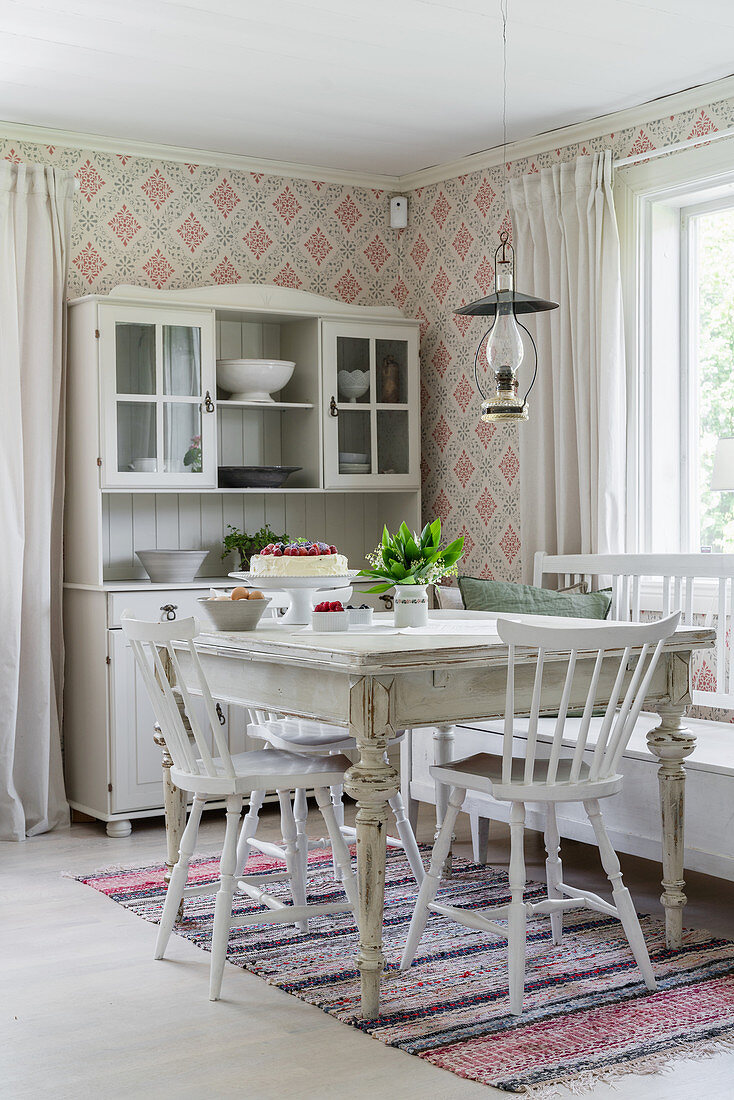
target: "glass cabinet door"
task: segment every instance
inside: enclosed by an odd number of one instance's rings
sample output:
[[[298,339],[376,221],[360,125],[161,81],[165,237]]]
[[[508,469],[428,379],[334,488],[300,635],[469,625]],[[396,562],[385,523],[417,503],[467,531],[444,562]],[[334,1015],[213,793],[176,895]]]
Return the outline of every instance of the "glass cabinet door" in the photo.
[[[103,486],[164,486],[207,489],[216,485],[216,453],[213,320],[211,314],[106,305],[100,307],[100,362],[105,440],[102,474]]]
[[[411,327],[324,322],[323,330],[325,415],[324,420],[325,440],[324,461],[325,487],[389,487],[414,488],[419,486],[419,411],[417,330]]]

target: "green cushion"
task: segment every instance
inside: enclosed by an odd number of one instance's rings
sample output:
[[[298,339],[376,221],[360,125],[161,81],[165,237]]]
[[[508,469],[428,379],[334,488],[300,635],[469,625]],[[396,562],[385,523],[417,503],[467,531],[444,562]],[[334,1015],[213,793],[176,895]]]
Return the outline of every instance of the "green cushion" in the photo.
[[[599,591],[586,594],[576,593],[562,593],[529,585],[460,576],[458,582],[465,608],[471,610],[504,613],[546,615],[603,620],[607,617],[611,603],[611,592]]]

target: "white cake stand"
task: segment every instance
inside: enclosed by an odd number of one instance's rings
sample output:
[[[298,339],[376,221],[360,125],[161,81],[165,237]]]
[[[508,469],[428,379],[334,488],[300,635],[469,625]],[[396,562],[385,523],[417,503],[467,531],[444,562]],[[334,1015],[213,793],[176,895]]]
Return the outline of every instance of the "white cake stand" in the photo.
[[[228,575],[238,580],[246,587],[266,591],[278,591],[286,594],[290,601],[288,609],[279,622],[286,624],[308,624],[311,620],[311,612],[316,601],[314,594],[346,587],[351,584],[358,571],[351,569],[348,573],[338,576],[300,577],[280,577],[256,575],[250,572],[233,572]]]

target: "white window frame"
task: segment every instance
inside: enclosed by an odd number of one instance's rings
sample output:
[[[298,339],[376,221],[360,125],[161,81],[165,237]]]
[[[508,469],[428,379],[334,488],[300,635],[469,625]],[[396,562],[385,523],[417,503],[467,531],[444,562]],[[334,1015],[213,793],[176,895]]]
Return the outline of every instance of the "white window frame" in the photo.
[[[690,415],[686,398],[695,398],[688,304],[692,290],[687,256],[690,237],[681,231],[681,222],[705,211],[734,204],[734,143],[726,140],[707,146],[702,146],[616,170],[614,189],[621,248],[628,381],[627,552],[643,552],[651,550],[652,480],[653,459],[648,426],[654,411],[651,403],[653,319],[652,271],[655,243],[652,222],[666,209],[670,210],[670,241],[679,251],[675,270],[678,280],[677,306],[679,322],[671,332],[671,344],[675,342],[680,359],[680,389],[677,402],[679,423],[671,429],[671,446],[677,446],[678,453],[688,457],[695,417]],[[677,522],[691,530],[690,519],[695,471],[685,467],[680,476],[681,493],[676,503]],[[680,551],[697,551],[699,547],[680,546]]]

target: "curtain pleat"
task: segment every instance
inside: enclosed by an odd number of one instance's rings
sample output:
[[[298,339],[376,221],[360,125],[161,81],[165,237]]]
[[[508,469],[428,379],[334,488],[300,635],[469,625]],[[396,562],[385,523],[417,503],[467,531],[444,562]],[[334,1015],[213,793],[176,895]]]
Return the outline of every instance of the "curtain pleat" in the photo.
[[[60,737],[63,679],[62,593],[62,523],[64,480],[65,298],[74,181],[71,173],[38,165],[20,165],[0,161],[0,519],[3,543],[0,583],[0,840],[18,840],[68,822],[68,806],[64,796]]]
[[[530,422],[520,425],[520,506],[524,580],[532,579],[533,553],[588,553],[621,552],[625,547],[626,391],[619,239],[613,202],[611,153],[607,150],[514,179],[510,183],[514,243],[517,255],[516,287],[559,303],[559,309],[530,320],[538,349],[538,380],[529,400]]]

